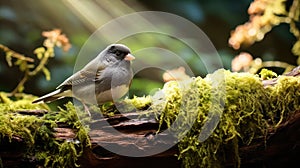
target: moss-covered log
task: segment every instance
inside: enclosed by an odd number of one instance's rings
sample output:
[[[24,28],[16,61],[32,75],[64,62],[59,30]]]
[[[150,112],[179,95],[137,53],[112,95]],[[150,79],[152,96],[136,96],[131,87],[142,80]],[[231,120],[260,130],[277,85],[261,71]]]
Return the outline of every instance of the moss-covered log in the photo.
[[[296,165],[298,161],[300,152],[300,111],[297,111],[293,116],[279,126],[276,130],[272,129],[268,131],[267,137],[263,137],[260,139],[254,139],[255,143],[248,146],[242,146],[239,148],[241,160],[241,167],[282,167]],[[133,144],[128,139],[124,140],[124,136],[120,137],[112,137],[111,133],[103,131],[100,126],[98,130],[94,130],[90,133],[92,145],[91,147],[85,147],[83,154],[79,157],[78,164],[82,167],[150,167],[181,167],[181,164],[175,155],[178,154],[178,148],[175,146],[169,150],[155,156],[138,158],[122,156],[112,153],[103,148],[97,141],[100,137],[102,141],[112,142],[112,138],[122,146],[131,145]],[[24,159],[24,155],[26,152],[24,141],[21,137],[12,137],[11,141],[7,137],[2,139],[0,146],[0,154],[2,163],[2,167],[34,167],[40,163],[35,160]],[[142,140],[146,136],[151,136],[151,134],[157,131],[159,124],[160,123],[151,121],[149,122],[145,121],[141,122],[142,118],[140,118],[140,121],[130,122],[126,116],[122,115],[117,115],[107,119],[96,122],[95,125],[101,125],[101,122],[108,121],[119,130],[131,137],[130,136],[140,137]],[[61,124],[61,127],[56,128],[55,134],[56,138],[63,140],[75,139],[76,130],[71,128],[66,128],[64,124]],[[234,167],[233,154],[228,153],[227,157],[229,161],[224,164],[224,167]],[[126,114],[138,116],[140,112]],[[135,149],[138,150],[146,150],[147,146],[145,148]]]
[[[1,138],[0,145],[1,167],[73,167],[77,166],[86,167],[179,167],[215,167],[280,167],[292,165],[298,160],[300,151],[298,145],[300,141],[299,131],[300,127],[300,82],[296,71],[295,75],[280,76],[276,79],[270,79],[267,83],[258,76],[244,73],[233,73],[222,70],[203,78],[198,77],[185,82],[181,85],[176,82],[168,82],[159,93],[151,98],[147,97],[127,99],[123,102],[134,104],[135,110],[122,106],[128,113],[121,113],[113,106],[102,106],[106,118],[100,117],[98,110],[91,110],[92,118],[88,117],[70,103],[58,112],[51,112],[46,106],[30,104],[32,98],[27,97],[13,101],[4,94],[0,94],[1,108],[0,118]],[[170,127],[179,116],[184,121],[195,121],[180,142],[168,150],[156,155],[147,157],[130,157],[118,155],[105,149],[105,147],[114,144],[120,148],[127,147],[135,151],[150,151],[148,144],[161,131]],[[217,124],[206,140],[200,142],[199,137],[206,121],[211,121],[217,115],[208,113],[211,108],[218,112],[222,111],[222,116]],[[226,94],[220,94],[218,98],[219,104],[210,95],[219,93],[220,89],[225,89]],[[107,127],[107,123],[114,128],[122,133],[117,135],[111,133]],[[166,138],[154,143],[167,144],[173,143],[170,139]],[[179,128],[185,128],[186,122],[178,122]],[[221,81],[222,86],[212,84],[214,80]],[[218,74],[223,74],[224,80],[220,80]],[[89,128],[85,127],[83,123],[88,123]],[[267,77],[267,73],[261,76]]]
[[[269,129],[266,137],[253,140],[256,141],[250,145],[241,146],[239,150],[241,161],[241,167],[289,167],[297,164],[298,162],[300,151],[300,111],[297,111],[291,118],[283,123],[276,129]],[[112,153],[101,147],[97,142],[97,138],[101,138],[107,141],[111,141],[112,136],[107,132],[99,130],[100,134],[92,139],[93,144],[92,149],[86,149],[85,154],[81,157],[80,162],[83,167],[128,167],[150,167],[148,168],[157,167],[181,167],[181,164],[175,155],[178,154],[178,148],[175,146],[169,150],[158,155],[148,157],[136,158],[121,156]],[[115,126],[121,131],[125,131],[128,136],[138,136],[142,139],[157,129],[159,123],[148,122],[130,122],[130,124],[126,124],[126,120],[118,115],[118,116],[110,118],[116,120],[120,119],[120,124],[115,124],[120,126]],[[234,167],[235,163],[233,154],[229,150],[227,154],[228,161],[222,166],[227,167]],[[114,137],[121,140],[117,142],[121,145],[133,145],[128,139],[122,141],[123,137]],[[144,148],[135,150],[146,150],[147,146]],[[139,111],[135,114],[138,115]],[[95,132],[99,132],[96,129]]]

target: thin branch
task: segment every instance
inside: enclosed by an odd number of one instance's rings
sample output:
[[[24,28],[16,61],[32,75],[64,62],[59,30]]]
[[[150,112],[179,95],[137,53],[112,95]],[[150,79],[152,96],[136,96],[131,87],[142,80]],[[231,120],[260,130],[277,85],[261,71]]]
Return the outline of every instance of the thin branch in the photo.
[[[42,70],[45,66],[46,65],[49,58],[49,56],[45,54],[43,58],[41,60],[37,67],[33,70],[28,72],[29,77],[30,76],[34,76]],[[45,53],[49,52],[48,50],[49,50],[48,48],[47,50]]]
[[[270,67],[276,67],[285,69],[285,72],[291,71],[291,70],[296,67],[294,66],[284,62],[278,61],[269,61],[261,62],[263,61],[258,61],[258,64],[257,62],[256,64],[254,60],[254,64],[250,69],[249,72],[253,74],[257,73],[261,68]]]
[[[23,60],[29,62],[34,62],[34,59],[33,59],[29,57],[27,57],[10,49],[7,47],[1,44],[0,45],[0,50],[1,48],[4,52],[8,53],[6,52],[10,52],[12,53],[12,57],[16,58],[20,60]]]
[[[24,87],[24,85],[27,81],[29,78],[29,76],[27,72],[25,72],[25,74],[21,81],[20,81],[16,87],[11,93],[11,95],[14,95],[19,92],[21,87]]]

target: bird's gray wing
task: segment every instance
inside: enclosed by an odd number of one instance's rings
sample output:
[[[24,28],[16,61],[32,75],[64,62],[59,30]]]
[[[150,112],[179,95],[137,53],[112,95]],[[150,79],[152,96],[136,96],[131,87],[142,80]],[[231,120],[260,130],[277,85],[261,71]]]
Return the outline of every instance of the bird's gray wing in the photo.
[[[57,87],[57,89],[64,87],[71,86],[87,85],[88,84],[93,83],[100,77],[102,73],[105,68],[105,66],[100,66],[95,70],[89,70],[83,69],[77,72],[64,81],[64,82]]]

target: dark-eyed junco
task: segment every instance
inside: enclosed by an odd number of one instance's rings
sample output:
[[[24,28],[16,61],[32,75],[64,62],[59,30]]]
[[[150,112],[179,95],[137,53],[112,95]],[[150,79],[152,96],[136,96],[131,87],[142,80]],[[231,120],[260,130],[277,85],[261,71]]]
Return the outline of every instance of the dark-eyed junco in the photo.
[[[56,90],[37,99],[33,101],[33,103],[44,102],[48,103],[49,102],[66,97],[73,97],[81,101],[86,109],[85,103],[92,104],[102,104],[106,102],[112,101],[121,97],[127,93],[133,77],[133,74],[130,61],[136,58],[129,53],[131,53],[130,49],[126,46],[121,44],[112,44],[102,51],[96,58],[91,61],[83,68],[79,71],[72,75],[56,88]]]

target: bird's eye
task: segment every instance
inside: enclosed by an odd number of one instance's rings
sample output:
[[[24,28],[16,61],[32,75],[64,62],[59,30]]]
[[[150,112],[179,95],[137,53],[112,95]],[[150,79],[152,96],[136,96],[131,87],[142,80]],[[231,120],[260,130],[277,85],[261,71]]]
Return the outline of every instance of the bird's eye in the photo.
[[[115,53],[118,57],[119,56],[121,55],[121,52],[117,50]]]

